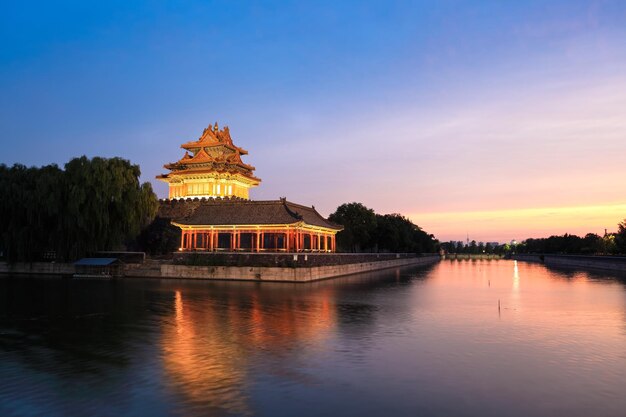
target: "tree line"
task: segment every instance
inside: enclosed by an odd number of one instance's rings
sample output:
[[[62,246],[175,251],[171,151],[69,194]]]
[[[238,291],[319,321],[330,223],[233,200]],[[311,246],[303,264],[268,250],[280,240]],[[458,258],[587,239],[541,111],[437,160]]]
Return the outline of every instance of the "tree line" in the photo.
[[[329,220],[344,227],[337,235],[336,239],[338,252],[381,252],[404,253],[426,253],[438,251],[438,242],[432,234],[428,234],[407,218],[399,214],[379,214],[359,203],[354,202],[341,205],[329,216]]]
[[[155,216],[158,208],[158,201],[149,182],[139,183],[140,168],[121,158],[88,158],[84,156],[70,160],[61,168],[55,164],[39,167],[29,167],[19,164],[9,167],[0,163],[0,256],[10,261],[33,261],[45,258],[63,261],[75,260],[95,251],[123,249]]]
[[[465,254],[505,254],[511,251],[511,244],[497,244],[490,242],[485,243],[472,240],[468,245],[460,241],[441,242],[441,247],[446,253]]]
[[[601,254],[605,255],[626,254],[626,219],[618,224],[618,229],[616,233],[606,233],[602,236],[594,233],[589,233],[582,237],[569,234],[565,234],[561,236],[551,236],[547,238],[530,238],[517,245],[515,249],[517,253],[543,253],[566,254]]]

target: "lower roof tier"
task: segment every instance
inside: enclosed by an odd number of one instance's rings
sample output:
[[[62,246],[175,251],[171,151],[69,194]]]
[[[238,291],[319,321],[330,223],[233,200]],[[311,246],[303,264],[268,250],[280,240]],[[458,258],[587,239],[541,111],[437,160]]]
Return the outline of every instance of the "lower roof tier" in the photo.
[[[192,210],[187,210],[184,216],[172,218],[172,222],[181,227],[190,226],[236,226],[291,225],[300,223],[336,231],[341,231],[343,227],[329,221],[317,212],[314,207],[309,207],[290,202],[285,199],[264,201],[236,200],[229,199],[225,200],[218,199],[197,202]]]

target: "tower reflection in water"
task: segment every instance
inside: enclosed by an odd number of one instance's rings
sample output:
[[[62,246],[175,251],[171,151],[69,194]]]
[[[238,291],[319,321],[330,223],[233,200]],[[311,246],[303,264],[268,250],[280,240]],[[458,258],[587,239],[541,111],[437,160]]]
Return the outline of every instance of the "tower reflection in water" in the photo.
[[[270,289],[247,284],[241,285],[225,283],[222,291],[199,292],[175,290],[173,298],[174,319],[164,321],[162,337],[162,350],[164,370],[173,393],[184,396],[188,405],[230,413],[247,415],[252,413],[246,393],[256,362],[252,358],[259,355],[269,355],[279,358],[296,348],[305,351],[313,348],[326,338],[336,321],[334,302],[334,289],[330,286],[321,286],[303,296],[291,286],[282,287],[278,284]],[[272,362],[275,367],[271,372],[283,375],[290,371],[280,368],[280,360]]]

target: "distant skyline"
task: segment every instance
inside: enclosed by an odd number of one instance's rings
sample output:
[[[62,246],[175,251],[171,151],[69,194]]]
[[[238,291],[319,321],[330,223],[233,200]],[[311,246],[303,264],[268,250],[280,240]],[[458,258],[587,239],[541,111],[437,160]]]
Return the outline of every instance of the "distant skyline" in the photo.
[[[243,161],[254,166],[263,183],[250,193],[253,199],[274,199],[280,197],[312,205],[326,216],[344,202],[359,201],[380,213],[400,212],[443,241],[452,240],[505,241],[558,234],[614,231],[626,213],[626,1],[325,2],[194,2],[112,1],[90,4],[78,1],[32,2],[5,3],[0,19],[0,163],[33,165],[62,164],[76,156],[122,156],[141,166],[143,179],[151,181],[160,198],[166,195],[166,186],[153,178],[164,171],[162,165],[182,157],[181,143],[198,138],[209,122],[229,126],[235,143],[251,152]]]

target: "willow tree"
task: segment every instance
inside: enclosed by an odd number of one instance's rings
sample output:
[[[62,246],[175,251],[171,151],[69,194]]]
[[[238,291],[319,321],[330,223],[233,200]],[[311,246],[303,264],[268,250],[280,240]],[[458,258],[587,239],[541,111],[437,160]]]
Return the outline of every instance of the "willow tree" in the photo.
[[[88,158],[84,156],[70,160],[62,170],[55,165],[38,168],[27,168],[22,165],[15,165],[10,168],[0,165],[0,250],[11,261],[26,261],[39,259],[46,252],[56,253],[58,259],[64,260],[75,259],[94,251],[123,249],[125,242],[135,237],[155,216],[159,204],[149,183],[139,184],[140,168],[121,158]]]

